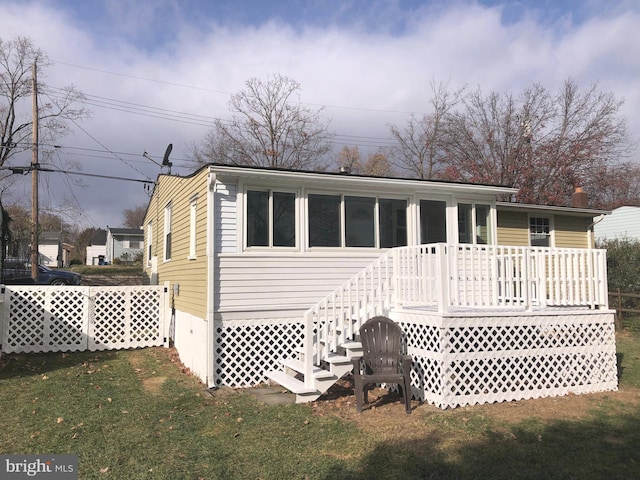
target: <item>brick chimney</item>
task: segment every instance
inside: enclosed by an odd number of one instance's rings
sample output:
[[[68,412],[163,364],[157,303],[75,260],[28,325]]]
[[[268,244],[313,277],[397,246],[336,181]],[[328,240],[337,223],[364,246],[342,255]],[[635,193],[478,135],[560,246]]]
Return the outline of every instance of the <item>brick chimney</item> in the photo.
[[[575,191],[572,195],[572,207],[577,208],[588,208],[588,198],[587,193],[583,191],[582,187],[575,187]]]

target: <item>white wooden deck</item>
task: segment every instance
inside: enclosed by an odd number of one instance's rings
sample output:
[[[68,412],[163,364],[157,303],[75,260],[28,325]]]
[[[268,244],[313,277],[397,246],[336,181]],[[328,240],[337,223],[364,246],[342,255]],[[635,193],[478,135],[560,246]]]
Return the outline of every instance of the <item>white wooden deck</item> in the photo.
[[[603,250],[563,249],[434,244],[392,249],[311,308],[304,316],[298,373],[303,375],[307,394],[298,401],[317,399],[330,385],[318,381],[317,369],[322,367],[330,357],[349,352],[348,344],[353,341],[362,323],[372,316],[385,315],[400,323],[406,335],[408,353],[413,355],[412,385],[414,397],[445,408],[472,404],[617,389],[614,325],[614,311],[607,309],[606,256]]]

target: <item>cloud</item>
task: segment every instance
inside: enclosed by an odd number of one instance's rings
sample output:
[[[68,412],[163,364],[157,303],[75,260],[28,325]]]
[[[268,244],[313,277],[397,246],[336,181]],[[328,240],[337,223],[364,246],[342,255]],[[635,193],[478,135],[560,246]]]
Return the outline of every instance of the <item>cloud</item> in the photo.
[[[188,144],[200,141],[215,118],[229,118],[227,105],[230,95],[242,89],[247,79],[281,73],[301,83],[301,101],[323,110],[338,138],[336,150],[352,140],[364,149],[385,143],[389,124],[403,125],[411,112],[418,114],[429,112],[430,81],[448,81],[452,88],[466,85],[486,91],[519,92],[534,81],[556,89],[570,76],[586,86],[594,81],[627,101],[624,111],[632,132],[640,131],[640,115],[636,107],[640,98],[640,60],[632,48],[640,43],[640,8],[634,3],[591,2],[580,8],[571,2],[549,4],[549,12],[523,9],[521,3],[455,1],[447,4],[423,1],[280,2],[270,10],[264,2],[228,1],[86,2],[80,6],[65,0],[43,2],[0,3],[4,39],[27,34],[56,62],[42,77],[53,86],[73,84],[92,99],[93,118],[73,127],[74,133],[62,139],[61,157],[81,163],[83,171],[136,178],[156,178],[158,167],[141,156],[145,150],[160,160],[168,143],[173,143],[172,159],[177,173],[189,173],[195,166],[188,158]],[[149,199],[140,184],[84,178],[88,188],[83,189],[50,179],[48,202],[61,202],[57,188],[81,206],[98,226],[119,226],[122,210],[144,204]]]

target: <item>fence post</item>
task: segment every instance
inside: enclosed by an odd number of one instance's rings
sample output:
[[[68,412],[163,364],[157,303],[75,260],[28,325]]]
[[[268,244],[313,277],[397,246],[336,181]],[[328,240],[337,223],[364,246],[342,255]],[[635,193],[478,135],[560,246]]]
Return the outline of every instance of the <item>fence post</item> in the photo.
[[[617,300],[616,305],[615,322],[616,330],[621,331],[623,330],[622,311],[622,305],[621,298],[622,298],[620,289],[618,287],[617,292]]]
[[[451,300],[450,293],[450,283],[449,260],[449,254],[453,255],[453,249],[455,248],[445,244],[436,244],[436,257],[439,268],[440,276],[440,288],[438,306],[438,312],[443,313],[448,312]]]

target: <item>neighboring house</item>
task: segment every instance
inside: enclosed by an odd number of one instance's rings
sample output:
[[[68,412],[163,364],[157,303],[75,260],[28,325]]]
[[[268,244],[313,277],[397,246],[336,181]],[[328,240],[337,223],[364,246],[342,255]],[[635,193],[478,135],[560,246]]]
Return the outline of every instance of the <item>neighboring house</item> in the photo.
[[[105,263],[106,253],[107,231],[99,228],[94,234],[89,244],[86,248],[86,265],[101,265]]]
[[[114,260],[118,259],[124,262],[132,262],[136,257],[142,253],[143,249],[144,233],[142,229],[122,228],[113,228],[107,227],[106,247],[105,256],[105,261],[111,264]]]
[[[159,175],[144,220],[144,272],[151,283],[170,282],[173,297],[175,342],[182,362],[211,387],[226,385],[242,388],[272,379],[297,393],[298,401],[314,400],[351,367],[350,356],[358,354],[354,335],[362,322],[374,314],[386,315],[400,323],[407,335],[407,350],[414,358],[412,381],[414,396],[442,407],[617,388],[612,311],[607,308],[605,252],[592,249],[592,218],[598,211],[586,208],[559,208],[496,202],[496,197],[514,195],[516,189],[497,186],[208,164],[189,176]],[[576,342],[589,342],[589,360],[572,360],[575,352],[561,351],[567,341],[552,333],[570,331]],[[286,373],[297,371],[305,377],[302,382]],[[564,377],[562,386],[548,378]],[[592,365],[586,374],[579,365]],[[496,366],[477,370],[479,364]],[[502,369],[498,379],[492,368]]]
[[[640,207],[636,206],[622,206],[613,210],[610,215],[603,218],[597,218],[595,221],[595,235],[596,241],[600,241],[620,239],[627,239],[640,241]]]
[[[40,264],[48,267],[57,268],[64,266],[62,232],[42,232],[39,236],[38,248],[39,260]]]

